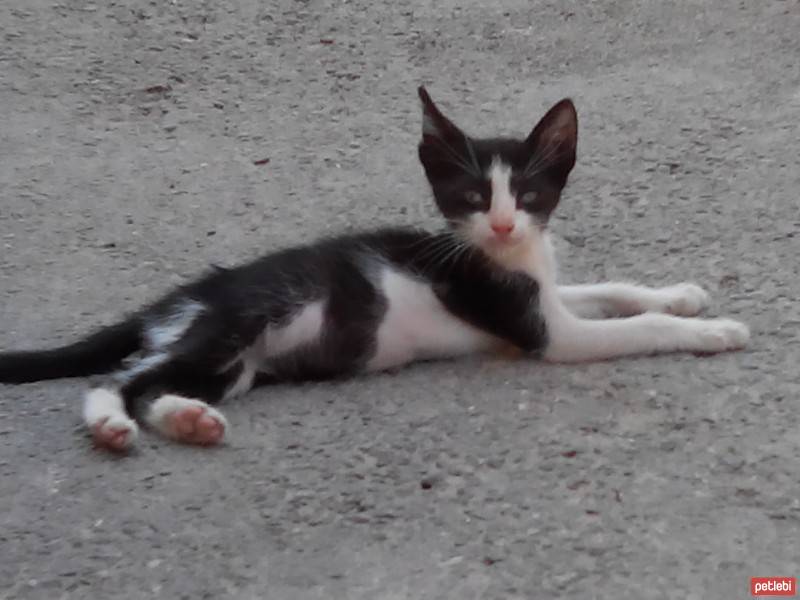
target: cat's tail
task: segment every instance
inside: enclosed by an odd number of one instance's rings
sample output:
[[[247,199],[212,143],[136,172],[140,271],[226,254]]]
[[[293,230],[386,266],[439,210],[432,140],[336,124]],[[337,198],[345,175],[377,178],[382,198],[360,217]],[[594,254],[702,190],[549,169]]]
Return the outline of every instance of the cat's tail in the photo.
[[[120,366],[124,358],[141,347],[141,326],[137,319],[133,318],[102,329],[75,343],[58,348],[39,351],[0,352],[0,383],[22,383],[69,377],[79,377],[109,372]]]

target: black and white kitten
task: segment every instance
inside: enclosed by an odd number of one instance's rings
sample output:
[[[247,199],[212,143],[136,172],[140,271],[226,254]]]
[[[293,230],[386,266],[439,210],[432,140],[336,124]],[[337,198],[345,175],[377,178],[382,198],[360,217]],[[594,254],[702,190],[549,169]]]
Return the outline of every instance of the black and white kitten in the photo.
[[[79,342],[50,351],[0,353],[0,381],[11,383],[112,372],[105,384],[87,393],[83,415],[98,444],[118,451],[132,446],[138,434],[137,417],[167,436],[187,443],[216,444],[222,440],[227,426],[224,416],[209,404],[242,394],[263,381],[329,378],[396,367],[415,360],[441,358],[511,346],[548,361],[571,362],[601,360],[629,355],[676,351],[711,353],[742,348],[750,337],[746,326],[730,319],[692,319],[708,302],[707,292],[690,283],[652,289],[624,283],[557,286],[554,259],[546,227],[576,159],[577,115],[570,99],[556,103],[525,139],[471,139],[440,112],[424,88],[420,88],[424,124],[418,152],[439,209],[450,227],[442,234],[396,228],[331,239],[280,251],[234,269],[218,269],[173,292],[120,323],[101,330]]]

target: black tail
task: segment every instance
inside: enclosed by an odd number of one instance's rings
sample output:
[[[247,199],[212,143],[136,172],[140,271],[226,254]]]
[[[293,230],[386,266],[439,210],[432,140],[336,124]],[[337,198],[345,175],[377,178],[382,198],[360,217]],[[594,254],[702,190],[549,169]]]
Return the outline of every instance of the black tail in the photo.
[[[79,377],[108,372],[117,368],[125,357],[139,349],[141,345],[141,329],[137,319],[133,318],[101,330],[76,343],[51,350],[0,353],[0,383],[22,383],[68,377]]]

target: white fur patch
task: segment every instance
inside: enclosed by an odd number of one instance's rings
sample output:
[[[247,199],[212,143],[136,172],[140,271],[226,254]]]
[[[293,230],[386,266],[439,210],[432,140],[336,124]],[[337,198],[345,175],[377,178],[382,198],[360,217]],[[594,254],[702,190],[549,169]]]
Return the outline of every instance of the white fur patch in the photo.
[[[174,309],[169,315],[158,320],[157,322],[146,328],[145,334],[147,339],[147,344],[152,348],[163,349],[174,343],[180,339],[188,329],[199,314],[203,312],[204,306],[197,302],[191,301],[187,301]]]
[[[126,413],[123,400],[119,394],[111,390],[100,388],[96,388],[89,391],[86,395],[83,407],[83,418],[87,426],[92,429],[102,423],[102,427],[118,431],[127,430],[126,446],[133,444],[138,436],[138,426]]]
[[[749,338],[749,330],[744,324],[728,319],[703,319],[685,318],[659,313],[645,313],[636,316],[620,319],[593,320],[579,319],[556,321],[552,330],[551,341],[545,354],[546,359],[559,362],[579,362],[610,359],[624,356],[681,351],[715,353],[744,348]]]
[[[224,399],[236,398],[246,393],[251,389],[260,363],[253,350],[243,352],[238,359],[242,361],[242,370],[236,380],[225,392]]]
[[[282,355],[319,340],[324,322],[324,312],[325,302],[321,300],[307,304],[296,314],[288,324],[277,327],[269,326],[264,334],[266,347],[266,359]]]
[[[516,200],[510,188],[510,178],[512,170],[510,166],[502,162],[499,158],[495,157],[491,164],[487,176],[491,185],[491,204],[489,213],[490,219],[501,221],[505,221],[513,223],[514,215],[516,211]]]
[[[691,283],[684,283],[658,288],[651,288],[623,282],[605,282],[607,283],[559,286],[558,290],[562,300],[570,311],[577,316],[588,318],[599,318],[617,316],[631,316],[647,312],[659,312],[682,316],[696,316],[709,304],[709,295],[700,287]]]
[[[380,370],[401,365],[416,359],[423,359],[456,356],[489,349],[497,342],[493,337],[451,315],[437,298],[429,285],[385,266],[380,273],[379,285],[388,302],[388,309],[377,332],[377,351],[367,365],[368,370]]]
[[[242,371],[235,382],[225,391],[225,399],[236,397],[245,393],[251,389],[257,372],[272,358],[278,357],[313,343],[319,341],[324,325],[324,313],[326,301],[320,300],[305,305],[287,324],[276,326],[270,324],[250,347],[245,350],[225,367],[227,369],[240,360],[242,364]]]
[[[194,407],[202,408],[205,413],[220,423],[226,432],[229,428],[228,423],[223,414],[206,403],[202,401],[172,394],[168,394],[160,397],[151,404],[145,418],[147,423],[163,434],[169,437],[177,437],[168,419],[175,413],[185,408]]]
[[[169,360],[169,354],[165,353],[148,355],[138,359],[123,371],[119,372],[115,377],[118,382],[123,383],[130,381],[140,375],[156,368],[165,363]]]

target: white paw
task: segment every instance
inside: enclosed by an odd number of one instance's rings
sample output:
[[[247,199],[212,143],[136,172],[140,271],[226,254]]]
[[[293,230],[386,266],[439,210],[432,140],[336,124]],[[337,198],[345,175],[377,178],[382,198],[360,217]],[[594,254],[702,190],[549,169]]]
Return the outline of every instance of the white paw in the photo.
[[[135,442],[138,437],[138,426],[133,420],[122,414],[115,414],[106,417],[102,417],[90,427],[94,441],[97,446],[116,451],[124,451],[130,448]]]
[[[228,428],[228,423],[222,413],[202,401],[175,395],[169,394],[156,399],[151,406],[146,420],[163,434],[171,438],[184,443],[202,445],[215,445],[221,443]]]
[[[663,296],[661,311],[670,314],[688,317],[695,316],[710,304],[710,296],[705,290],[696,284],[684,282],[675,285],[664,287],[659,290]]]
[[[116,451],[124,451],[133,445],[138,436],[138,426],[128,415],[125,410],[123,400],[115,390],[100,388],[94,388],[87,393],[83,409],[84,419],[91,432],[96,445],[105,448]]]
[[[745,347],[750,338],[749,328],[744,323],[728,319],[698,320],[697,331],[697,346],[691,349],[698,352],[714,353],[740,349]]]

